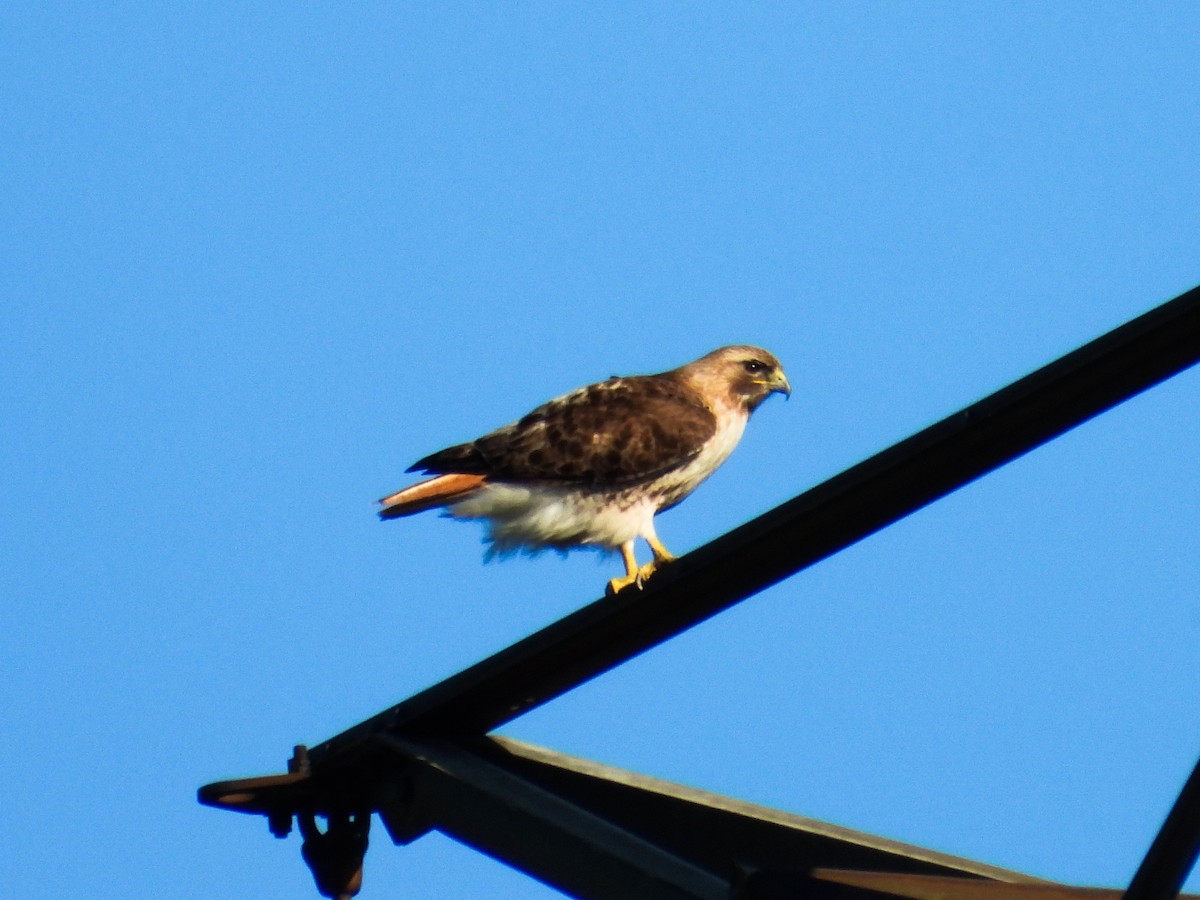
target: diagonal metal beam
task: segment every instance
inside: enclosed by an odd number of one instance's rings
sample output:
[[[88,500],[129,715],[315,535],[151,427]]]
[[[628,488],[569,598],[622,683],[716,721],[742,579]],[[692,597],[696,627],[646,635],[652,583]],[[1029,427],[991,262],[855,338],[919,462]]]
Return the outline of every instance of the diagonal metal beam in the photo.
[[[654,577],[644,591],[627,590],[615,598],[598,601],[311,750],[315,768],[379,733],[483,734],[501,725],[852,544],[1200,361],[1200,288],[1196,288],[1131,321],[683,557]]]
[[[1124,895],[1126,900],[1167,900],[1177,895],[1200,855],[1200,762],[1198,762],[1187,781]]]

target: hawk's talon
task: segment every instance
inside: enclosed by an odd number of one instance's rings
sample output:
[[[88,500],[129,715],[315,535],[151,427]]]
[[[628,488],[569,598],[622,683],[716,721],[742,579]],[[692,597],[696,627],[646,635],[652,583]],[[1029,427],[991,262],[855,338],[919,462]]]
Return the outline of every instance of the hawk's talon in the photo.
[[[639,587],[644,586],[645,582],[656,572],[660,565],[660,561],[654,560],[643,565],[637,570],[636,580]]]
[[[674,561],[675,557],[671,557],[669,560],[663,559],[650,561],[638,568],[631,574],[610,580],[606,587],[606,596],[612,597],[631,585],[635,585],[639,590],[644,588],[647,582],[657,571],[670,562]]]
[[[640,590],[642,583],[642,578],[639,571],[633,575],[629,575],[613,579],[609,581],[606,587],[605,593],[607,597],[613,597],[626,588],[635,583]]]

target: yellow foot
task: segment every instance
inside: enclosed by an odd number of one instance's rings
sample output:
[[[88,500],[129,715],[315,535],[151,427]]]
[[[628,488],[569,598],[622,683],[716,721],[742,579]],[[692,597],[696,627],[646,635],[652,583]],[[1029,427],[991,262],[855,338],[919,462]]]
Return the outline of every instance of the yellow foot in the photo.
[[[612,597],[632,584],[636,584],[640,590],[642,578],[639,572],[634,574],[612,579],[608,583],[606,587],[606,596]]]
[[[654,574],[663,563],[661,560],[653,560],[639,567],[637,574],[637,582],[640,587]]]
[[[640,590],[652,575],[661,568],[674,560],[674,556],[664,559],[659,559],[648,562],[640,567],[632,574],[610,580],[606,588],[606,596],[613,596],[631,585],[636,585]]]

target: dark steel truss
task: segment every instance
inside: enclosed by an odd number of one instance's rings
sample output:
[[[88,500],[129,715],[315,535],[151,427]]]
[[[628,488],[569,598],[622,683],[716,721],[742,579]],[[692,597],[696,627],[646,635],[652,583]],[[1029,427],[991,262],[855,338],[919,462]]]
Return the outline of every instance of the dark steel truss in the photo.
[[[358,891],[371,814],[378,814],[392,840],[400,845],[437,829],[575,897],[596,900],[647,898],[766,900],[806,897],[859,900],[884,896],[931,900],[1116,900],[1166,900],[1177,895],[1200,852],[1200,763],[1192,774],[1126,892],[1066,886],[666,783],[493,736],[492,730],[852,544],[1200,361],[1200,288],[1193,289],[701,547],[655,575],[645,588],[595,602],[312,749],[298,746],[285,774],[209,784],[199,790],[200,803],[267,817],[272,833],[283,838],[297,821],[304,839],[302,851],[324,896],[351,896]]]

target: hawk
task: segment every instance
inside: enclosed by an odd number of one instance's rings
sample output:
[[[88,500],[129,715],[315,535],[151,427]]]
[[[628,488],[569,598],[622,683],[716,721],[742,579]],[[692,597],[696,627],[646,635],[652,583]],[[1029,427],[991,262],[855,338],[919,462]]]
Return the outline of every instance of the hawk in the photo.
[[[470,442],[453,446],[421,459],[407,470],[434,476],[381,499],[380,517],[386,520],[442,507],[456,518],[485,520],[492,553],[585,547],[620,550],[627,574],[609,581],[608,594],[642,582],[674,558],[657,537],[653,523],[654,515],[679,503],[724,462],[739,441],[751,413],[774,391],[790,397],[791,387],[776,357],[762,348],[740,345],[720,348],[688,364],[660,374],[613,378],[575,390],[544,404],[517,421]],[[635,554],[635,539],[640,536],[648,543],[654,559],[639,568]]]

